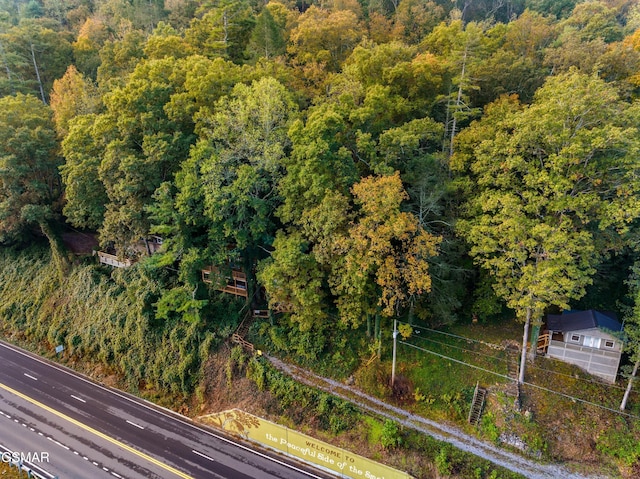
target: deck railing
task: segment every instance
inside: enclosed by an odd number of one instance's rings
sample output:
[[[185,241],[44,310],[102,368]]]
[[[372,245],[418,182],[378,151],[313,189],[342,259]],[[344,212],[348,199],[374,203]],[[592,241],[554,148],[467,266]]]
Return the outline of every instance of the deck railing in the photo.
[[[96,253],[98,256],[100,264],[103,264],[115,267],[120,268],[130,267],[132,264],[131,260],[127,259],[121,260],[116,256],[102,251],[97,251]]]

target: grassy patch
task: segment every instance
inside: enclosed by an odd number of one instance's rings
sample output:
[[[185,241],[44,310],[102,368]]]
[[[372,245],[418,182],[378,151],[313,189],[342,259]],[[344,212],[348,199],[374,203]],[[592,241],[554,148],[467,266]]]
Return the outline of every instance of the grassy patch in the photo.
[[[505,384],[510,381],[504,377],[508,374],[507,362],[514,359],[503,350],[493,348],[487,341],[488,335],[479,333],[481,327],[476,327],[478,336],[483,342],[469,341],[448,335],[462,333],[455,328],[442,330],[445,334],[415,327],[413,335],[398,345],[398,372],[409,380],[413,389],[411,394],[416,401],[415,408],[419,413],[435,418],[444,418],[462,422],[466,420],[476,384],[486,387],[496,384]]]
[[[370,446],[378,446],[381,442],[381,436],[382,438],[384,424],[381,422],[370,416],[364,416],[363,420],[368,429],[367,439]]]

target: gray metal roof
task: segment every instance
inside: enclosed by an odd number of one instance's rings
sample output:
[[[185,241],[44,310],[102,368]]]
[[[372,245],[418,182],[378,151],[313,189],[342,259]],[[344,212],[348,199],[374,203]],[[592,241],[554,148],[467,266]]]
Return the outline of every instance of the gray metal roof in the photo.
[[[547,315],[547,328],[552,331],[567,332],[595,328],[616,332],[622,331],[623,327],[613,312],[604,312],[593,310],[585,311],[566,311],[559,315]]]

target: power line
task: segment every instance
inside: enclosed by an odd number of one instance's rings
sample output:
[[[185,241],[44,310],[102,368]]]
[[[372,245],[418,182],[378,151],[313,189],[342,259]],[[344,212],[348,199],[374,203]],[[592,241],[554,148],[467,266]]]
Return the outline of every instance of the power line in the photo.
[[[531,365],[530,368],[565,377],[575,380],[599,385],[601,387],[617,389],[623,391],[627,388],[612,384],[605,384],[600,381],[576,377],[572,375],[533,365]],[[431,342],[447,347],[453,348],[464,352],[474,354],[498,361],[506,362],[510,361],[508,359],[490,355],[446,343],[422,336],[414,335],[412,337]]]
[[[531,383],[525,381],[523,384],[529,386],[573,400],[579,402],[599,408],[621,415],[636,419],[640,419],[640,416],[628,413],[586,400],[553,390]],[[447,360],[451,361],[476,369],[513,381],[515,380],[508,376],[453,358],[435,352],[400,340],[399,343],[429,353]]]
[[[612,388],[620,390],[626,390],[626,388],[619,386],[615,384],[605,384],[599,381],[585,378],[576,377],[572,375],[555,371],[541,367],[532,365],[528,367],[535,369],[543,371],[565,377],[580,381],[596,384],[602,387]]]
[[[448,336],[457,338],[469,342],[474,342],[488,346],[495,349],[503,350],[507,349],[503,346],[499,345],[480,340],[464,337],[450,333],[428,328],[410,324],[411,323],[402,323],[407,324],[411,326],[414,330],[418,329],[419,330],[423,330],[432,332]]]
[[[493,356],[476,351],[471,350],[450,344],[442,342],[429,338],[421,336],[413,336],[413,337],[438,344],[446,347],[450,347],[456,349],[466,352],[486,357],[492,359],[498,360],[499,361],[508,362],[508,359],[502,358],[496,357],[498,356]]]
[[[448,360],[474,368],[506,379],[513,381],[513,378],[503,374],[495,372],[466,362],[437,353],[403,341],[399,341],[400,344],[404,344],[419,350],[435,355],[444,359]]]
[[[524,382],[523,384],[548,392],[556,394],[572,400],[580,402],[600,408],[608,411],[636,419],[640,419],[640,416],[628,413],[602,405],[563,393],[546,388],[542,386],[537,385],[528,382]]]
[[[585,382],[596,384],[600,386],[624,391],[627,388],[612,384],[605,384],[599,381],[576,377],[568,374],[558,372],[538,366],[532,365],[530,367],[535,369]],[[428,328],[412,325],[411,326],[418,329],[437,333],[463,340],[469,342],[475,342],[496,349],[507,350],[504,347],[483,341],[465,337]],[[479,355],[501,361],[508,362],[508,359],[500,358],[495,356],[487,355],[482,353],[441,342],[433,339],[415,335],[414,337],[433,342],[438,344],[447,346],[467,352]]]

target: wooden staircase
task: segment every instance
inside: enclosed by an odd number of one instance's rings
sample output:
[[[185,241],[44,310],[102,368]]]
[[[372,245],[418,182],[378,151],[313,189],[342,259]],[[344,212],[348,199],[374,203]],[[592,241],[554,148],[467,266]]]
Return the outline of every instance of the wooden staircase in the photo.
[[[231,335],[231,342],[242,345],[246,349],[252,352],[255,350],[254,345],[245,339],[253,322],[257,318],[269,318],[269,310],[255,309],[249,309],[245,314],[242,321],[235,332]]]
[[[477,425],[481,418],[484,406],[487,393],[487,390],[479,387],[479,383],[477,383],[474,392],[474,394],[469,414],[468,422],[473,425]]]
[[[550,334],[548,333],[544,333],[546,334],[543,334],[538,337],[536,353],[540,355],[546,354],[550,341]]]

